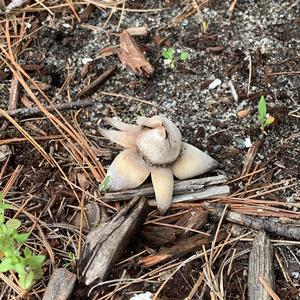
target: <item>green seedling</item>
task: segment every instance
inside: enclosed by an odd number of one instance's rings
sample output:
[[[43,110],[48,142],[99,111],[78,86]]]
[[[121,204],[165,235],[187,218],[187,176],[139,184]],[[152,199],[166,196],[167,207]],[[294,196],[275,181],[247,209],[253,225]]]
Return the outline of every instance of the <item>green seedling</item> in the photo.
[[[10,219],[5,222],[5,210],[10,208],[10,205],[4,203],[2,197],[2,193],[0,193],[0,264],[0,272],[12,271],[18,273],[19,283],[22,288],[27,289],[32,285],[34,281],[40,278],[43,274],[42,265],[45,259],[45,255],[33,255],[32,251],[27,247],[23,247],[30,234],[28,233],[19,233],[18,230],[22,223],[17,219]]]
[[[67,260],[66,263],[64,263],[63,267],[66,268],[67,268],[73,264],[76,260],[76,257],[74,253],[70,252],[68,254],[68,258],[65,260]]]
[[[266,101],[264,96],[261,96],[259,101],[258,108],[258,114],[259,112],[258,118],[260,123],[260,127],[263,132],[265,132],[265,128],[272,124],[274,122],[275,118],[271,116],[270,117],[268,113],[267,115],[267,106]]]
[[[184,51],[181,52],[179,57],[181,61],[185,61],[189,59],[189,53]]]
[[[100,187],[100,191],[106,193],[106,192],[108,189],[110,178],[110,176],[106,175]]]
[[[189,53],[185,51],[181,51],[178,56],[174,55],[176,54],[176,52],[174,48],[169,48],[167,49],[162,51],[162,55],[165,59],[165,62],[170,68],[174,69],[176,65],[177,61],[187,61],[189,58]]]
[[[208,30],[209,25],[208,21],[202,20],[201,25],[202,23],[202,28],[203,34],[206,34]]]

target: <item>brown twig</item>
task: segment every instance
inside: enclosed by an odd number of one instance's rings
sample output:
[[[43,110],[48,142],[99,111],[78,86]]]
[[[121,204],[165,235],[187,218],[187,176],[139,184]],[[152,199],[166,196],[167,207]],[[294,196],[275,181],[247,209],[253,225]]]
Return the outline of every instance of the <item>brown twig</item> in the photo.
[[[78,93],[77,97],[80,97],[87,96],[93,93],[97,90],[98,90],[100,86],[108,80],[115,72],[117,68],[116,65],[113,65],[104,72],[96,79],[90,83],[90,84],[85,87]]]
[[[298,240],[300,239],[300,233],[299,226],[292,224],[282,224],[278,218],[270,218],[256,217],[245,215],[235,212],[228,211],[225,216],[226,221],[241,225],[257,230],[263,230],[270,233],[282,236],[288,238]],[[208,209],[211,216],[215,219],[219,219],[223,211],[224,205],[220,204],[214,205],[210,203],[206,202],[202,205]]]
[[[45,110],[46,109],[50,112],[55,112],[55,110],[64,111],[69,110],[73,110],[91,106],[93,106],[95,102],[92,100],[84,100],[80,101],[75,101],[70,103],[66,103],[55,105],[55,109],[51,106],[45,106]],[[23,108],[7,111],[6,112],[9,116],[13,117],[17,117],[20,119],[41,115],[43,115],[43,113],[38,107],[35,107],[31,108]],[[0,116],[0,119],[4,117]]]

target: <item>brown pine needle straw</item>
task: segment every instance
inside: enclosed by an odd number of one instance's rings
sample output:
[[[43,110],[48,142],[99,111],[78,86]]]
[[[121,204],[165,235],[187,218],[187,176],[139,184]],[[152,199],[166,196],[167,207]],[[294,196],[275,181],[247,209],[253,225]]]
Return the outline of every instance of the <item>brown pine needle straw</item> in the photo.
[[[267,291],[272,298],[274,300],[280,300],[280,299],[273,290],[270,286],[268,282],[262,277],[258,277],[259,280],[263,286]]]

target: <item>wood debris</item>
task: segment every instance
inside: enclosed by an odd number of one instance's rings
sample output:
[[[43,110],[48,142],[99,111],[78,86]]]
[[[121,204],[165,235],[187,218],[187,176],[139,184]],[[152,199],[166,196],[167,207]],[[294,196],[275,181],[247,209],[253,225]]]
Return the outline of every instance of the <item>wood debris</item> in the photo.
[[[81,281],[88,286],[101,282],[107,278],[111,269],[116,261],[122,253],[128,243],[134,236],[145,219],[147,214],[148,208],[146,198],[135,197],[129,204],[120,210],[113,220],[98,227],[87,236],[86,245],[80,264],[81,276]]]
[[[275,278],[274,274],[273,255],[273,248],[271,243],[268,237],[265,232],[260,232],[255,238],[253,243],[253,247],[250,253],[249,263],[248,282],[248,300],[255,300],[259,299],[264,300],[271,300],[272,298],[259,279],[261,276],[273,290],[274,286],[274,282]]]
[[[113,65],[104,72],[89,84],[85,87],[78,93],[77,97],[81,97],[90,95],[99,89],[107,80],[113,76],[117,68],[116,65]]]
[[[54,109],[52,106],[45,106],[46,109],[50,112],[54,112],[55,110],[62,111],[78,109],[86,107],[93,106],[94,105],[94,101],[90,100],[84,100],[80,101],[76,101],[69,103],[65,103],[57,105],[54,105]],[[41,110],[37,107],[34,107],[30,108],[22,108],[9,111],[6,112],[9,116],[14,117],[16,117],[20,119],[28,118],[29,117],[38,116],[43,114]],[[0,119],[3,118],[2,114],[1,116],[0,114]]]
[[[54,300],[52,299],[61,300],[65,300],[70,299],[70,297],[74,288],[76,281],[76,274],[71,273],[71,272],[64,268],[61,268],[54,270],[51,277],[46,290],[42,299],[43,300]]]
[[[150,76],[154,70],[152,66],[145,57],[139,47],[137,43],[132,36],[127,30],[123,30],[120,36],[120,50],[118,54],[121,61],[124,66],[130,70],[139,74],[142,75]]]
[[[281,223],[279,218],[268,218],[251,216],[242,214],[235,212],[228,211],[225,216],[226,221],[241,225],[257,230],[263,230],[269,233],[275,234],[289,239],[300,240],[300,227],[294,224],[289,224]],[[224,206],[223,204],[214,204],[206,202],[202,205],[209,210],[210,215],[214,220],[218,221],[220,217],[223,210]]]
[[[175,258],[180,257],[187,254],[200,249],[203,245],[207,245],[212,242],[214,238],[209,236],[209,237],[201,235],[200,233],[189,238],[182,239],[177,241],[174,246],[164,249],[155,254],[148,256],[139,259],[139,263],[143,266],[148,267],[156,265],[156,264],[165,262]],[[218,242],[226,238],[227,234],[225,231],[220,231],[215,241]]]
[[[173,202],[192,201],[192,200],[207,199],[223,195],[229,195],[230,190],[228,186],[224,184],[227,180],[227,177],[223,175],[216,175],[218,176],[213,176],[195,179],[180,181],[176,182],[174,186],[173,198]],[[144,196],[150,199],[154,198],[154,190],[153,186],[142,185],[140,188],[115,192],[106,193],[103,197],[103,201],[122,201],[132,199],[135,195],[139,195]],[[151,200],[150,205],[154,204]]]

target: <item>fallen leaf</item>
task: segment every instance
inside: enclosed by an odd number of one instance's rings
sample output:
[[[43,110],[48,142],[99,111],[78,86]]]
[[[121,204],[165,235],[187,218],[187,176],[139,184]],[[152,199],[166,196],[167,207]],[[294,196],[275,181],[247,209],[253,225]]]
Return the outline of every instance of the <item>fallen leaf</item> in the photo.
[[[139,48],[138,45],[134,39],[131,35],[127,30],[124,30],[120,35],[120,50],[118,54],[121,61],[124,66],[129,69],[139,74],[144,74],[148,76],[152,74],[154,70],[152,66],[147,60]]]

